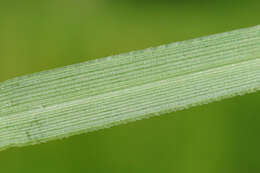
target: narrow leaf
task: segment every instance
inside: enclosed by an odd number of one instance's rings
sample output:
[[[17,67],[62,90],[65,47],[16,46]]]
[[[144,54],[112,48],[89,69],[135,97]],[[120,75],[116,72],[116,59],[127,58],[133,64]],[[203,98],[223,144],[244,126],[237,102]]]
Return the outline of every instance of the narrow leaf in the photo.
[[[22,146],[34,144],[100,129],[148,117],[178,110],[234,96],[256,91],[260,89],[260,26],[253,27],[171,44],[148,49],[94,60],[61,68],[50,70],[16,78],[0,83],[0,149],[16,146]]]

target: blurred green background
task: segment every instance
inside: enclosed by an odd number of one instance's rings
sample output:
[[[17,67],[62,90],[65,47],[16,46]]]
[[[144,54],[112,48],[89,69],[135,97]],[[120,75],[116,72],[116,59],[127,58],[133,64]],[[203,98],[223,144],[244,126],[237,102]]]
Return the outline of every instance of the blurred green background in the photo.
[[[92,59],[168,43],[260,24],[260,1],[246,0],[223,0],[217,1],[179,0],[171,1],[167,0],[153,1],[130,0],[126,1],[114,0],[46,0],[42,1],[24,0],[0,0],[0,81],[25,74],[85,61]],[[77,136],[44,144],[20,148],[13,148],[0,153],[0,173],[28,173],[35,172],[39,173],[98,172],[125,172],[157,172],[199,173],[230,172],[260,172],[260,141],[259,137],[260,129],[260,92],[242,96],[166,115]]]

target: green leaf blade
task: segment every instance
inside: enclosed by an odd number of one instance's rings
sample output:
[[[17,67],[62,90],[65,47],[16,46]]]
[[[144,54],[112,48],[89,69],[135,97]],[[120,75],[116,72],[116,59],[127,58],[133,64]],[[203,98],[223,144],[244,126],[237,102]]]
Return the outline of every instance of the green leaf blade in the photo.
[[[0,149],[15,146],[21,146],[38,143],[104,128],[119,124],[169,112],[175,111],[237,95],[254,92],[260,90],[260,26],[253,27],[200,38],[133,52],[87,62],[16,78],[0,83]]]

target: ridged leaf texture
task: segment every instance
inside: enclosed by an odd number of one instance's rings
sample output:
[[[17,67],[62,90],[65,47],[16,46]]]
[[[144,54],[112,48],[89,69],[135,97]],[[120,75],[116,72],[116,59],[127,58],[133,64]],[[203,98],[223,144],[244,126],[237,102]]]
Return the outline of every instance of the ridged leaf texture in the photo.
[[[0,150],[14,146],[22,146],[34,144],[100,129],[127,122],[175,111],[237,95],[254,92],[260,89],[260,26],[253,27],[170,44],[144,50],[93,60],[87,62],[41,72],[16,78],[0,83]]]

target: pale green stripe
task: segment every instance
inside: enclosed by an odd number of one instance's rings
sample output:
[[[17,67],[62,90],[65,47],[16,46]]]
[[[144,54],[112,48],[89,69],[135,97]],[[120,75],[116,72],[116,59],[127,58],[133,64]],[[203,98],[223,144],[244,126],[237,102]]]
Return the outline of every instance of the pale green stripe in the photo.
[[[134,52],[99,59],[65,67],[16,78],[0,83],[0,149],[15,146],[21,146],[43,142],[108,127],[119,124],[190,107],[241,94],[253,92],[260,89],[260,26],[253,27],[171,44]]]

